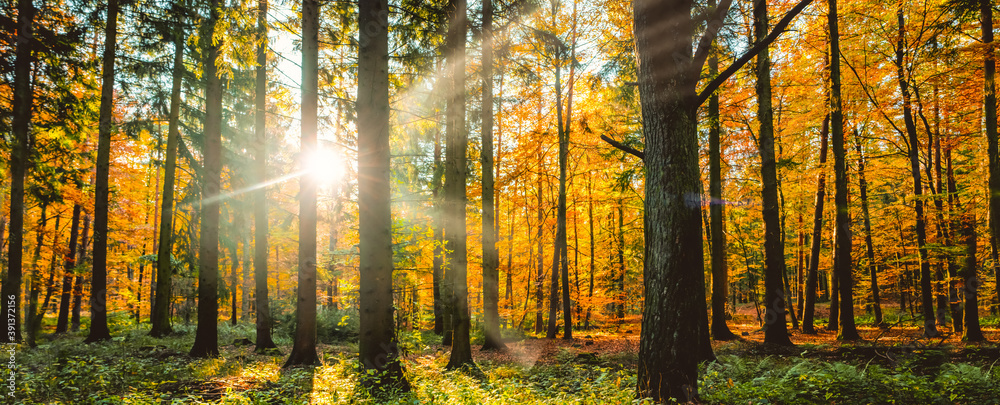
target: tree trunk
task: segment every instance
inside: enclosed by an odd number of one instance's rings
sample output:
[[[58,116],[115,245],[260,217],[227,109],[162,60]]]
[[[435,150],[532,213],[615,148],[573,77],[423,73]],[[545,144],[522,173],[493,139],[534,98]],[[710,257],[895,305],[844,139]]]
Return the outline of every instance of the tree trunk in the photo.
[[[78,273],[75,277],[73,291],[73,302],[71,312],[71,331],[77,332],[80,327],[80,317],[82,302],[84,277]],[[81,247],[77,259],[77,263],[81,265],[85,265],[86,253],[88,245],[90,222],[90,216],[84,213],[84,222],[83,229],[81,233]]]
[[[268,288],[268,207],[265,187],[259,187],[252,192],[254,216],[254,270],[256,325],[255,353],[263,353],[269,350],[276,351],[277,347],[271,337],[271,319]],[[256,51],[255,96],[254,160],[255,164],[254,174],[258,184],[267,184],[266,111],[267,69],[266,55],[268,44],[266,19],[268,4],[267,0],[259,0],[257,14],[257,32],[258,46]]]
[[[493,7],[492,0],[484,0],[482,12],[483,35],[482,52],[482,124],[481,128],[482,142],[482,195],[483,213],[482,222],[483,230],[482,234],[483,258],[482,269],[484,317],[484,343],[481,350],[506,350],[500,332],[499,305],[499,252],[497,248],[496,208],[494,198],[493,111]]]
[[[172,267],[171,260],[173,233],[174,188],[176,172],[177,149],[180,135],[179,130],[179,120],[181,87],[185,70],[183,57],[184,45],[184,31],[179,27],[174,39],[174,60],[166,155],[163,190],[163,196],[157,252],[156,290],[151,318],[151,328],[150,335],[154,337],[163,337],[172,333],[170,317],[170,302],[172,298]]]
[[[535,333],[539,335],[542,331],[543,315],[542,309],[543,309],[544,296],[543,292],[544,284],[544,247],[542,240],[544,228],[543,203],[541,178],[539,174],[539,180],[537,184],[537,226],[538,226],[536,239],[537,249],[537,261],[536,288],[536,310]],[[539,154],[540,158],[540,174],[542,166],[541,154]]]
[[[357,104],[358,130],[360,233],[360,284],[359,306],[361,321],[359,356],[366,370],[378,370],[364,381],[369,390],[380,392],[409,390],[409,385],[404,376],[393,326],[392,257],[392,223],[390,201],[390,111],[388,65],[388,5],[386,0],[366,0],[359,3],[360,26],[370,29],[363,30],[359,39],[358,68],[359,90]]]
[[[870,288],[873,312],[874,312],[874,325],[878,327],[886,327],[883,323],[883,316],[880,299],[877,272],[877,266],[875,262],[867,191],[867,184],[865,174],[865,163],[864,154],[860,138],[855,136],[857,142],[855,145],[859,155],[858,171],[862,213],[863,214],[865,234],[866,254],[870,280]]]
[[[920,262],[920,284],[922,299],[922,311],[924,318],[924,337],[934,337],[939,334],[936,328],[931,283],[930,266],[926,244],[926,222],[924,210],[921,176],[919,165],[919,143],[913,118],[909,87],[904,71],[905,24],[902,3],[900,3],[897,13],[898,33],[895,56],[898,83],[902,96],[904,119],[907,134],[908,152],[913,180],[917,239]]]
[[[75,204],[73,210],[71,225],[71,230],[67,253],[64,259],[64,274],[60,300],[60,307],[57,319],[56,334],[65,333],[68,329],[69,313],[71,297],[72,282],[77,263],[76,256],[78,237],[82,208],[79,204]]]
[[[821,141],[819,157],[817,186],[812,234],[809,258],[809,265],[806,277],[804,307],[802,315],[802,333],[812,334],[816,333],[813,323],[814,319],[814,308],[816,300],[817,285],[820,250],[822,241],[823,211],[825,199],[825,188],[826,172],[825,167],[827,155],[830,117],[828,114],[824,119],[820,135]]]
[[[672,397],[680,401],[697,400],[697,364],[701,357],[699,350],[700,321],[707,312],[704,287],[700,193],[701,185],[699,169],[696,106],[692,102],[700,69],[687,66],[692,57],[694,24],[691,18],[691,2],[659,2],[648,0],[635,0],[633,11],[638,70],[637,75],[646,145],[645,155],[646,177],[644,226],[645,230],[644,301],[639,353],[637,396],[662,401]]]
[[[964,265],[959,276],[963,278],[963,299],[964,307],[962,324],[963,324],[962,341],[979,342],[986,340],[982,332],[979,317],[978,289],[980,284],[978,277],[977,261],[976,256],[978,239],[975,229],[975,219],[973,206],[966,206],[964,210],[958,196],[956,183],[952,167],[951,152],[951,146],[946,151],[947,170],[949,201],[954,201],[957,211],[962,213],[960,221],[965,247],[965,258]]]
[[[996,70],[993,28],[993,13],[992,9],[993,1],[987,0],[980,0],[980,10],[982,41],[987,46],[989,51],[985,53],[984,64],[984,102],[986,139],[988,148],[989,166],[989,220],[993,260],[993,268],[997,285],[995,289],[995,308],[1000,308],[1000,261],[997,254],[1000,243],[1000,153],[998,153],[997,116],[997,105],[995,87],[995,70]]]
[[[591,308],[593,304],[594,279],[595,271],[595,238],[594,225],[592,183],[592,175],[588,175],[587,191],[588,195],[588,220],[590,243],[590,251],[589,262],[590,260],[589,273],[588,298],[586,308],[586,312],[584,320],[584,330],[590,330]]]
[[[91,300],[91,322],[89,335],[84,342],[88,343],[109,340],[111,337],[107,321],[107,252],[108,236],[110,156],[114,102],[115,63],[117,42],[117,34],[118,0],[109,0],[107,6],[107,21],[105,29],[105,45],[102,72],[102,91],[99,122],[99,135],[96,165],[96,193],[95,208]]]
[[[625,239],[623,216],[623,202],[621,198],[618,198],[617,205],[618,223],[617,227],[618,231],[617,238],[617,258],[618,262],[617,271],[617,283],[616,287],[617,293],[617,316],[619,327],[624,320],[625,308],[626,301],[625,284],[626,269],[624,259]]]
[[[762,182],[762,199],[763,203],[762,214],[765,227],[765,323],[765,343],[781,345],[792,345],[788,334],[785,318],[786,308],[782,276],[785,272],[784,247],[781,241],[781,227],[779,221],[776,164],[775,158],[770,76],[770,65],[768,49],[763,49],[757,57],[757,79],[758,117],[760,124],[758,145],[761,158]],[[755,37],[757,42],[762,41],[768,30],[768,16],[766,3],[762,1],[754,2]]]
[[[709,148],[710,218],[712,290],[711,305],[712,309],[711,334],[715,340],[720,341],[736,339],[736,335],[731,331],[726,323],[726,301],[728,293],[728,271],[724,219],[725,212],[724,201],[722,197],[721,162],[721,132],[719,98],[719,92],[714,92],[708,100]],[[713,42],[713,49],[708,61],[709,67],[709,77],[715,77],[718,73],[718,49]],[[715,0],[710,0],[710,6],[715,7]]]
[[[33,30],[33,19],[36,11],[31,0],[17,0],[18,10],[15,59],[14,64],[14,83],[12,109],[12,141],[10,159],[11,187],[8,259],[8,269],[2,288],[3,301],[7,302],[8,310],[13,310],[15,314],[20,314],[22,274],[24,216],[24,178],[31,161],[29,154],[29,142],[30,124],[32,115],[33,95],[31,87],[31,78]],[[21,325],[20,316],[14,316],[13,323],[14,337],[8,341],[14,343],[21,341]]]
[[[855,323],[854,314],[852,264],[852,237],[850,211],[848,197],[848,180],[846,170],[846,150],[845,146],[841,94],[839,33],[837,11],[837,0],[829,0],[829,11],[828,16],[830,35],[831,110],[831,129],[835,162],[835,175],[836,235],[834,261],[835,273],[838,278],[839,291],[834,292],[839,295],[839,318],[838,340],[856,340],[860,339]]]
[[[443,223],[444,208],[441,192],[444,165],[441,160],[441,152],[440,131],[436,130],[434,140],[434,173],[432,181],[432,197],[434,201],[433,236],[434,240],[433,255],[433,274],[434,324],[434,333],[442,336],[449,341],[443,344],[450,345],[450,321],[450,310],[449,310],[443,271],[444,252],[442,248],[444,234]]]
[[[308,173],[300,177],[298,278],[296,308],[296,325],[292,351],[284,366],[303,365],[319,365],[320,361],[316,349],[317,335],[316,312],[317,294],[316,290],[317,244],[317,173]],[[320,8],[318,0],[302,0],[302,71],[301,148],[300,157],[303,171],[309,170],[309,161],[317,149],[318,103],[318,46]],[[372,12],[386,12],[383,8],[373,7]],[[374,57],[379,54],[365,55],[359,52],[359,56]],[[377,151],[366,151],[375,155],[381,157]],[[391,275],[387,281],[391,290]],[[388,202],[388,196],[380,196]],[[373,37],[367,41],[378,41]],[[371,294],[381,294],[379,290]],[[373,290],[382,289],[372,286]],[[372,91],[378,91],[373,85]],[[384,232],[386,228],[377,228]],[[391,233],[391,225],[387,228]]]
[[[449,0],[447,8],[449,12],[449,26],[446,41],[446,55],[449,71],[450,91],[447,104],[447,138],[445,158],[446,166],[444,190],[446,202],[445,225],[445,241],[448,254],[446,276],[454,294],[452,348],[448,369],[475,367],[471,355],[467,273],[466,185],[467,171],[466,158],[468,139],[465,127],[465,71],[467,20],[466,0]]]
[[[24,319],[26,335],[26,342],[28,346],[33,348],[37,346],[36,341],[36,334],[35,321],[40,290],[39,286],[41,275],[38,268],[38,264],[44,242],[45,229],[47,225],[47,215],[48,202],[43,199],[40,203],[40,217],[36,231],[36,239],[31,261],[31,272],[28,282],[29,295],[27,303],[28,308],[24,315]]]
[[[239,279],[240,263],[238,253],[238,241],[232,240],[228,247],[230,259],[230,280],[231,320],[230,318],[231,325],[235,326],[238,321],[238,311],[237,306],[238,300],[237,296],[239,285]],[[242,224],[238,225],[233,224],[234,229],[242,228]]]
[[[221,168],[222,86],[216,64],[218,58],[221,38],[215,37],[217,22],[224,6],[220,0],[210,0],[210,16],[205,22],[203,44],[207,56],[203,65],[204,75],[206,79],[203,158],[204,164],[204,176],[202,188],[202,196],[199,252],[198,309],[198,321],[195,340],[189,355],[196,358],[219,356],[218,331],[219,225],[220,208],[218,196],[220,192]]]

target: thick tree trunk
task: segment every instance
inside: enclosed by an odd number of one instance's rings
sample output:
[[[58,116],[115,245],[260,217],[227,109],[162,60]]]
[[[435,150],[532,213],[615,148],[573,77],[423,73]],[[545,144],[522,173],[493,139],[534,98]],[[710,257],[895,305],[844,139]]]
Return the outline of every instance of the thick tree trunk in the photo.
[[[444,189],[446,202],[445,225],[445,239],[448,256],[446,274],[454,294],[452,348],[448,369],[475,367],[471,356],[470,333],[470,319],[468,299],[467,266],[466,193],[467,166],[466,161],[468,138],[465,127],[465,83],[467,16],[466,0],[450,0],[447,8],[449,12],[449,27],[446,40],[447,60],[449,71],[450,91],[447,104],[447,121],[446,168]]]
[[[316,290],[317,246],[317,173],[308,173],[300,177],[299,207],[299,232],[298,277],[296,309],[296,325],[292,351],[284,366],[305,365],[319,365],[320,361],[316,349],[317,335],[316,312],[317,294]],[[317,150],[318,106],[318,61],[320,5],[318,0],[303,0],[302,5],[302,88],[301,124],[301,148],[300,157],[303,171],[309,171],[309,161]],[[361,297],[369,293],[362,289]],[[379,155],[375,151],[365,152],[377,154],[372,159]],[[370,41],[378,41],[373,38],[365,38]],[[372,291],[372,294],[380,294],[380,291]],[[374,12],[385,12],[376,8]],[[391,276],[388,280],[391,290]],[[373,290],[379,290],[380,288],[372,286]],[[359,57],[368,56],[359,53]],[[391,233],[391,225],[387,228]],[[387,230],[379,228],[383,233]]]
[[[102,71],[102,91],[99,122],[99,135],[96,168],[96,191],[94,229],[94,239],[91,287],[91,321],[89,334],[85,341],[86,343],[111,340],[107,319],[107,256],[108,234],[110,156],[114,102],[115,63],[117,42],[117,34],[118,0],[109,0],[107,6],[107,21],[105,29],[105,40]]]
[[[819,157],[817,186],[811,243],[809,257],[809,264],[806,277],[804,307],[802,315],[802,332],[809,334],[816,333],[813,323],[816,298],[820,249],[822,240],[823,212],[825,197],[826,164],[830,116],[828,114],[824,119],[820,135],[821,141]]]
[[[222,85],[216,65],[219,54],[220,44],[216,42],[216,27],[223,6],[221,0],[210,0],[210,18],[205,20],[203,45],[207,56],[203,65],[204,74],[206,78],[203,156],[204,172],[202,195],[199,253],[198,308],[198,321],[195,340],[189,355],[194,358],[219,356],[218,331],[219,225],[220,210],[218,196],[220,192],[221,169]]]
[[[68,251],[64,259],[63,269],[64,273],[60,299],[60,305],[55,333],[65,333],[68,329],[69,314],[71,298],[72,281],[77,262],[76,255],[77,249],[78,235],[80,228],[80,220],[82,208],[79,204],[75,204],[73,210]]]
[[[644,228],[646,237],[644,275],[645,298],[640,339],[637,395],[660,401],[673,397],[680,401],[697,400],[697,364],[701,357],[699,351],[700,321],[707,312],[704,285],[700,193],[701,185],[699,169],[696,106],[693,102],[698,73],[686,65],[692,58],[694,23],[691,19],[691,5],[689,1],[665,2],[636,0],[633,13],[637,55],[638,83],[646,145],[645,156],[646,175]]]
[[[184,36],[182,28],[178,28],[174,40],[174,60],[165,167],[163,190],[163,196],[157,252],[156,290],[151,318],[151,328],[150,335],[154,337],[161,337],[169,335],[172,331],[170,316],[170,302],[172,298],[172,268],[171,259],[173,236],[174,189],[178,143],[180,135],[179,130],[179,120],[181,87],[185,70],[183,57],[184,45]]]
[[[33,19],[36,11],[31,0],[17,0],[18,11],[16,40],[17,48],[15,52],[12,129],[13,133],[10,158],[10,171],[11,179],[9,241],[7,261],[8,267],[2,288],[3,301],[7,304],[7,310],[13,310],[15,314],[20,314],[21,308],[24,212],[24,181],[28,166],[31,164],[29,153],[29,137],[33,100],[31,70],[32,63]],[[7,342],[13,343],[22,341],[20,315],[14,317],[13,327],[14,337]]]
[[[758,117],[760,124],[758,144],[761,160],[762,182],[762,199],[763,203],[762,214],[765,227],[765,292],[764,296],[765,308],[765,343],[781,345],[792,345],[787,329],[785,317],[786,307],[782,276],[785,272],[784,247],[781,241],[781,227],[779,221],[777,179],[774,144],[773,117],[771,94],[769,53],[765,47],[757,57],[757,81]],[[757,42],[762,41],[768,30],[768,15],[766,3],[761,0],[754,3],[755,38]]]
[[[484,343],[481,350],[506,350],[500,332],[499,307],[499,252],[496,246],[498,237],[494,198],[493,103],[493,5],[492,0],[484,0],[482,14],[483,33],[482,54],[482,133],[482,199],[483,209],[482,226],[483,263],[482,267],[484,318]]]
[[[1000,154],[998,152],[997,117],[997,105],[995,87],[995,77],[996,65],[993,29],[993,1],[987,0],[980,0],[980,10],[982,41],[989,51],[985,53],[984,64],[984,100],[985,128],[989,162],[989,221],[993,260],[993,268],[997,285],[995,289],[995,309],[1000,308],[1000,261],[997,254],[1000,243]]]
[[[935,318],[929,259],[926,244],[926,223],[924,207],[921,176],[919,164],[919,143],[913,116],[908,82],[904,72],[905,21],[901,2],[897,11],[898,33],[895,56],[898,83],[902,96],[904,119],[907,134],[908,152],[913,180],[916,221],[916,231],[920,264],[920,286],[922,298],[922,312],[924,319],[924,337],[934,337],[938,335],[935,322]]]
[[[260,187],[252,192],[254,216],[254,270],[256,325],[256,333],[255,352],[262,353],[269,350],[276,351],[277,347],[271,336],[271,319],[268,286],[268,211],[265,187]],[[266,112],[267,67],[266,56],[268,43],[267,38],[267,24],[266,19],[268,4],[267,0],[259,0],[257,14],[257,32],[258,46],[256,52],[255,93],[255,121],[254,136],[255,140],[254,157],[255,165],[254,176],[259,185],[267,184]]]
[[[834,261],[835,273],[838,278],[839,291],[834,292],[839,295],[839,318],[838,340],[860,340],[854,318],[852,263],[852,237],[850,211],[848,197],[848,180],[846,170],[846,150],[844,136],[841,90],[839,32],[837,10],[837,0],[829,0],[830,62],[831,84],[831,129],[835,162],[835,175],[836,235]]]
[[[364,379],[369,390],[380,392],[410,390],[398,357],[399,353],[393,325],[392,258],[392,224],[390,200],[390,115],[388,61],[388,5],[386,0],[366,0],[359,3],[360,26],[372,28],[362,31],[359,42],[358,65],[359,94],[357,103],[358,123],[360,234],[361,249],[359,306],[361,321],[359,356],[365,369],[378,371]]]

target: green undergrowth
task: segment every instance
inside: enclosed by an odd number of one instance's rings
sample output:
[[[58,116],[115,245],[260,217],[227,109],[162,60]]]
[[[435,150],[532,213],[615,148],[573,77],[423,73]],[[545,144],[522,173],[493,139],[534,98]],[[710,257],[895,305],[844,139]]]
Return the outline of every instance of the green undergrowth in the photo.
[[[585,352],[568,346],[555,351],[552,361],[529,364],[483,361],[478,364],[481,374],[444,370],[449,355],[439,347],[440,338],[428,332],[401,332],[400,346],[411,391],[374,399],[358,387],[363,375],[358,366],[356,341],[333,341],[319,345],[324,365],[313,368],[281,369],[291,343],[283,332],[274,336],[284,355],[257,355],[251,346],[237,345],[239,339],[254,339],[253,325],[220,325],[220,357],[211,359],[193,359],[186,355],[193,342],[194,330],[180,325],[175,335],[162,339],[149,338],[143,328],[119,330],[111,342],[84,345],[82,333],[44,341],[39,348],[17,352],[19,369],[16,403],[37,404],[512,404],[606,404],[649,403],[633,399],[636,385],[635,364],[634,354]],[[710,404],[1000,404],[1000,369],[994,346],[950,351],[923,347],[857,346],[835,348],[818,345],[801,345],[777,357],[746,343],[732,343],[718,349],[718,361],[701,365],[700,398]],[[330,319],[340,319],[342,315],[330,313]]]

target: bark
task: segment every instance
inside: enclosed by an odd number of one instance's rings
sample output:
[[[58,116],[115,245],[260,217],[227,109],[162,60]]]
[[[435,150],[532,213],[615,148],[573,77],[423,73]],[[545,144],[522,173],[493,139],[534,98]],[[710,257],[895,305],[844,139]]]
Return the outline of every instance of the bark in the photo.
[[[877,272],[878,269],[875,261],[868,201],[867,188],[867,183],[865,175],[865,161],[864,154],[860,139],[857,139],[856,148],[859,155],[858,171],[861,202],[861,206],[864,223],[867,264],[869,273],[871,298],[874,315],[874,325],[878,327],[886,327],[883,323],[883,318]]]
[[[37,311],[38,297],[40,290],[39,284],[41,276],[38,266],[42,248],[44,244],[45,229],[47,225],[47,215],[48,202],[42,199],[40,210],[40,218],[36,230],[36,239],[31,261],[31,272],[28,282],[29,295],[27,303],[28,307],[24,315],[25,328],[26,334],[26,342],[28,346],[33,348],[37,346],[36,341],[36,335],[35,320]]]
[[[766,47],[757,57],[757,81],[758,117],[760,124],[758,144],[761,160],[762,182],[762,214],[765,227],[765,292],[764,296],[765,308],[765,343],[788,346],[792,345],[787,329],[785,317],[786,307],[782,276],[785,272],[784,247],[781,241],[782,230],[780,225],[776,163],[775,159],[773,117],[771,94],[769,53]],[[768,26],[768,15],[766,3],[758,0],[754,3],[755,39],[760,42],[766,34]]]
[[[205,94],[204,140],[203,153],[204,174],[202,188],[202,196],[199,253],[198,307],[197,311],[198,319],[195,340],[189,355],[196,358],[219,356],[218,331],[219,225],[220,208],[217,196],[220,194],[221,162],[222,93],[221,82],[216,65],[218,57],[221,38],[215,37],[217,23],[223,6],[221,0],[210,0],[210,17],[204,21],[203,32],[206,58],[203,65],[204,75],[207,79]]]
[[[812,235],[809,258],[809,265],[806,277],[804,307],[802,315],[802,333],[812,334],[816,333],[813,323],[814,319],[814,309],[816,298],[819,258],[822,239],[823,215],[823,210],[825,199],[825,188],[826,172],[825,168],[827,155],[830,116],[827,115],[823,123],[820,135],[821,139],[821,144],[819,156],[819,170],[816,193]]]
[[[443,202],[441,193],[443,171],[444,167],[441,158],[441,152],[440,131],[436,131],[434,142],[434,172],[432,188],[432,197],[434,201],[434,223],[433,276],[434,322],[434,333],[442,336],[449,341],[442,343],[450,346],[450,311],[448,304],[443,271],[444,252],[442,248],[444,232],[443,225]]]
[[[317,294],[316,290],[317,248],[317,177],[314,173],[300,176],[298,278],[296,308],[296,325],[293,347],[285,367],[300,365],[319,365],[320,361],[316,350],[317,334]],[[301,124],[301,156],[305,158],[317,150],[318,104],[318,62],[320,7],[318,0],[303,0],[302,5],[302,88]],[[366,151],[373,160],[381,155],[374,151]],[[381,8],[375,7],[362,12],[384,12]],[[308,170],[307,159],[302,159],[302,171]],[[379,57],[377,52],[370,55],[359,53],[359,57]],[[378,229],[383,232],[391,232],[391,226]],[[375,38],[366,38],[374,47]],[[372,91],[381,91],[376,87],[373,81]],[[363,288],[360,297],[367,293]],[[381,290],[372,292],[380,295]],[[373,285],[372,290],[380,290]],[[387,282],[391,284],[391,275]],[[391,251],[388,256],[391,261]]]
[[[904,70],[905,21],[901,2],[897,11],[898,34],[894,62],[896,66],[898,83],[902,96],[902,104],[908,144],[908,152],[913,180],[917,243],[920,262],[920,286],[922,298],[922,312],[924,319],[924,337],[934,337],[939,334],[936,328],[931,283],[930,266],[926,244],[926,221],[925,217],[921,176],[919,165],[919,145],[912,110],[909,85]]]
[[[174,59],[166,154],[163,190],[163,200],[160,215],[161,216],[157,251],[156,292],[153,296],[153,307],[151,317],[151,328],[150,335],[154,337],[161,337],[169,335],[172,331],[170,316],[170,302],[172,298],[172,269],[171,260],[173,233],[174,188],[176,172],[177,151],[180,134],[179,129],[179,123],[181,87],[185,70],[183,57],[185,36],[182,28],[178,28],[174,38]]]
[[[499,300],[499,252],[496,245],[498,237],[494,193],[493,106],[493,0],[484,0],[482,14],[483,34],[482,53],[482,133],[482,199],[483,209],[482,226],[483,263],[482,267],[484,318],[484,343],[481,350],[506,350],[500,333]]]
[[[359,3],[360,26],[372,29],[362,30],[359,42],[359,93],[357,105],[358,121],[359,182],[360,230],[360,285],[359,306],[361,322],[359,354],[361,362],[367,370],[378,370],[372,377],[365,378],[368,389],[383,392],[391,390],[408,391],[410,386],[404,376],[393,326],[392,259],[392,223],[390,201],[390,128],[388,60],[388,5],[386,0],[367,0]]]
[[[697,366],[699,359],[700,314],[707,313],[704,285],[700,193],[701,188],[696,120],[695,89],[698,74],[686,65],[692,58],[694,23],[690,18],[692,5],[690,1],[667,2],[636,0],[633,11],[638,73],[638,85],[646,144],[645,157],[646,174],[644,227],[646,237],[644,275],[645,298],[640,339],[637,395],[659,401],[675,398],[679,401],[697,400]]]
[[[713,92],[708,101],[709,146],[710,218],[712,290],[711,306],[712,310],[711,334],[714,339],[720,341],[736,339],[736,335],[731,331],[726,323],[726,301],[728,293],[728,270],[726,242],[724,220],[725,210],[724,201],[722,197],[721,162],[721,132],[719,98],[718,92]],[[709,76],[713,77],[718,74],[718,50],[714,49],[709,58]],[[716,6],[712,0],[709,6]]]
[[[446,168],[444,190],[446,202],[445,225],[445,242],[448,253],[446,275],[454,295],[452,349],[447,369],[475,367],[471,354],[467,274],[466,185],[467,173],[466,156],[469,137],[465,131],[465,71],[467,20],[466,0],[449,0],[447,8],[449,12],[449,25],[446,43],[450,88],[447,106],[447,139],[445,156]]]
[[[988,46],[984,61],[984,106],[986,139],[988,147],[989,167],[989,221],[993,260],[993,268],[995,275],[996,284],[994,301],[1000,309],[1000,260],[998,260],[998,253],[1000,242],[1000,153],[998,153],[997,116],[997,105],[995,87],[995,78],[996,64],[994,44],[992,0],[980,0],[980,10],[982,42]]]
[[[233,240],[228,247],[230,259],[230,291],[231,317],[230,321],[232,325],[236,325],[238,321],[238,314],[237,305],[238,301],[237,297],[239,280],[240,263],[238,253],[238,246],[237,241]],[[238,227],[234,224],[234,229],[238,229],[242,227],[242,223]]]
[[[278,349],[271,336],[271,319],[268,286],[268,211],[265,187],[259,187],[252,192],[254,216],[254,263],[256,330],[255,352],[260,353]],[[257,14],[257,32],[258,46],[256,51],[255,96],[254,158],[255,162],[254,174],[258,185],[267,184],[266,109],[267,68],[266,55],[268,43],[267,38],[267,24],[266,19],[268,4],[267,0],[259,0]]]
[[[82,303],[84,278],[82,274],[77,274],[75,277],[73,291],[73,302],[71,312],[71,331],[77,332],[80,327],[80,316]],[[77,259],[77,263],[85,264],[86,254],[88,248],[89,232],[91,219],[89,215],[84,214],[84,222],[83,229],[81,233],[81,247]]]
[[[67,332],[68,328],[69,315],[73,275],[75,271],[77,262],[76,256],[78,239],[78,235],[80,228],[80,220],[82,208],[79,204],[75,204],[73,210],[71,225],[70,237],[68,245],[68,251],[64,258],[63,269],[64,273],[60,299],[60,305],[55,332],[58,334]]]
[[[542,242],[544,227],[542,188],[541,177],[539,177],[539,181],[536,188],[537,196],[537,226],[538,226],[536,239],[537,249],[537,261],[536,288],[536,310],[535,333],[540,334],[542,330],[543,316],[542,310],[544,298],[543,290],[544,286],[544,246]],[[540,159],[540,168],[542,162]]]
[[[29,153],[29,136],[32,113],[33,95],[31,87],[31,78],[33,30],[33,19],[36,11],[31,0],[17,0],[18,11],[14,71],[14,83],[12,109],[12,141],[10,157],[11,188],[10,203],[9,243],[7,255],[8,270],[2,287],[2,297],[8,306],[7,310],[13,309],[15,314],[20,314],[22,275],[24,212],[24,180],[27,169],[31,163]],[[20,316],[14,316],[14,338],[8,342],[14,343],[22,341]]]
[[[109,0],[107,6],[107,21],[105,29],[105,40],[102,71],[102,91],[99,118],[99,135],[96,165],[96,184],[93,259],[91,286],[91,320],[89,336],[84,341],[88,343],[109,340],[111,336],[107,321],[107,255],[108,233],[110,156],[114,102],[115,63],[117,43],[117,34],[118,0]]]
[[[850,211],[848,196],[848,180],[846,170],[846,153],[841,94],[840,59],[839,34],[837,10],[837,0],[829,0],[830,62],[831,84],[831,129],[835,162],[835,175],[836,235],[834,261],[835,273],[838,278],[839,294],[839,318],[838,340],[857,340],[861,338],[857,330],[854,318],[852,263],[852,237]]]
[[[592,183],[592,176],[588,175],[587,191],[588,195],[588,221],[590,242],[589,271],[589,278],[587,307],[583,325],[584,330],[590,330],[591,307],[593,304],[594,278],[595,274],[595,238],[594,225]]]

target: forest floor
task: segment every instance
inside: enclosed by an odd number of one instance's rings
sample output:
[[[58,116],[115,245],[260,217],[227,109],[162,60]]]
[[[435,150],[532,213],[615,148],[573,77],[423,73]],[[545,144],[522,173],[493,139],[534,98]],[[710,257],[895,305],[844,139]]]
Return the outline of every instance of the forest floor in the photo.
[[[47,403],[176,404],[201,403],[256,404],[396,403],[483,404],[585,403],[589,404],[634,403],[640,319],[634,316],[601,329],[574,331],[574,340],[540,338],[520,333],[509,335],[507,352],[480,351],[473,339],[473,356],[483,375],[444,370],[450,348],[440,345],[440,337],[428,332],[400,332],[400,347],[412,392],[375,400],[356,390],[359,380],[356,339],[326,340],[317,348],[325,365],[313,368],[281,368],[292,344],[287,331],[277,330],[274,337],[284,355],[255,354],[252,347],[239,344],[242,339],[254,340],[254,325],[220,323],[220,358],[195,360],[186,354],[193,341],[194,326],[175,325],[176,334],[160,340],[147,337],[148,327],[113,323],[113,341],[86,345],[82,332],[59,337],[43,336],[39,348],[19,350],[16,403]],[[945,328],[939,338],[922,338],[920,328],[905,320],[886,330],[859,324],[863,342],[837,342],[836,332],[824,330],[825,319],[817,319],[818,334],[808,335],[792,330],[793,348],[762,345],[763,334],[755,318],[747,316],[741,307],[730,326],[740,340],[712,343],[719,360],[701,365],[699,391],[703,403],[823,403],[1000,404],[1000,339],[997,319],[984,318],[987,343],[966,343]]]

